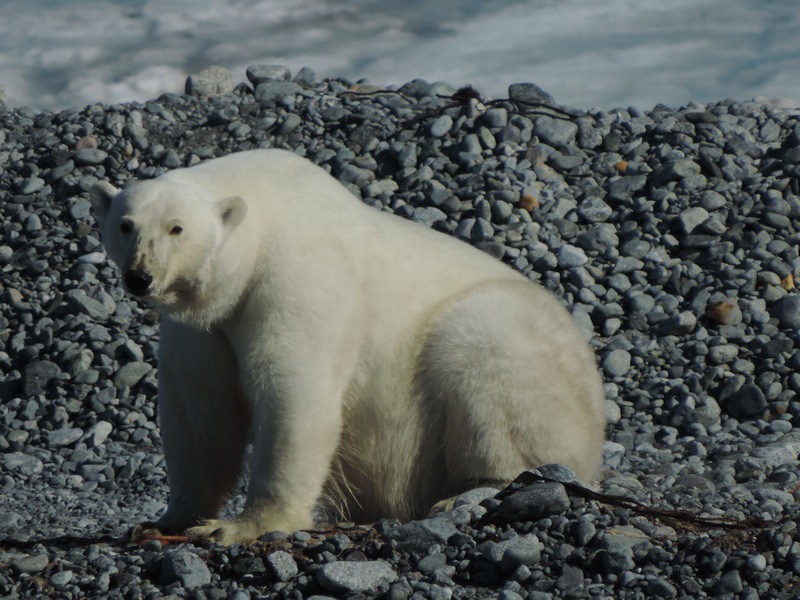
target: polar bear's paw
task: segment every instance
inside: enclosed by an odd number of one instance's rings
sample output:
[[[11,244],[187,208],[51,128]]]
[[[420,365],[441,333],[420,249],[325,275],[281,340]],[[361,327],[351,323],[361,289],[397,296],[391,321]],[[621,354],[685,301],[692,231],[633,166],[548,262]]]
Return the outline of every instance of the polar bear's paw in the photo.
[[[191,539],[215,541],[224,545],[230,545],[236,543],[242,543],[251,542],[267,532],[251,521],[242,519],[234,519],[232,520],[206,520],[201,525],[190,528],[186,531],[186,535]]]

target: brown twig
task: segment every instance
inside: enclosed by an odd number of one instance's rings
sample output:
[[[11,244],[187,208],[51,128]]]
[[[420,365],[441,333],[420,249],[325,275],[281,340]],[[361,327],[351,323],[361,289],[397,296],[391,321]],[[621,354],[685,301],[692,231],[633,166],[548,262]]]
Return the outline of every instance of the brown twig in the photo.
[[[665,509],[649,506],[626,496],[600,493],[575,483],[558,481],[527,470],[519,476],[508,486],[498,494],[497,498],[501,499],[514,493],[519,485],[525,486],[540,482],[559,483],[565,487],[567,491],[574,495],[606,504],[626,508],[644,516],[667,522],[680,527],[692,526],[735,530],[761,529],[778,525],[784,521],[769,521],[756,517],[752,517],[741,520],[727,517],[705,517],[680,509]]]

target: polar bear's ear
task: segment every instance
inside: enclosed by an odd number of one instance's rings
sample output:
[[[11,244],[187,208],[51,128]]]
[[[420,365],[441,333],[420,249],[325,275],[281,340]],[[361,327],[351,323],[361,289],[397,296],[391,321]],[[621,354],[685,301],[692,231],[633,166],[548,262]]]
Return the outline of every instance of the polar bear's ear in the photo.
[[[99,219],[103,219],[107,213],[113,199],[120,191],[109,183],[104,181],[99,181],[89,190],[89,198],[95,212]]]
[[[231,230],[235,229],[244,219],[247,213],[247,204],[241,197],[235,196],[231,196],[218,201],[217,206],[221,219],[226,229]]]

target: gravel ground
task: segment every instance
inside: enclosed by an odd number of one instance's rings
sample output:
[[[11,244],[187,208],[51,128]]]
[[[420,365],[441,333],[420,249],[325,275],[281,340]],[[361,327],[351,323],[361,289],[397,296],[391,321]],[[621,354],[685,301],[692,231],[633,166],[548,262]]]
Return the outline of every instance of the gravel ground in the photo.
[[[762,103],[725,101],[676,109],[580,111],[560,106],[534,84],[511,84],[507,99],[481,100],[475,93],[417,80],[390,90],[364,82],[317,81],[312,71],[259,66],[248,70],[249,83],[235,86],[228,72],[214,70],[189,78],[186,95],[167,94],[154,101],[52,112],[0,107],[0,272],[0,597],[153,598],[168,595],[202,598],[310,597],[391,598],[796,598],[800,593],[800,561],[798,453],[800,449],[800,297],[794,283],[800,274],[800,121],[792,111]],[[286,147],[324,166],[367,203],[465,239],[544,285],[564,301],[590,339],[605,377],[609,420],[604,479],[593,493],[571,484],[572,474],[559,466],[542,467],[505,491],[477,490],[461,497],[452,511],[412,523],[346,524],[317,532],[273,533],[251,547],[146,543],[142,548],[117,541],[131,524],[159,516],[168,494],[155,411],[158,314],[124,295],[100,243],[85,193],[98,178],[120,184],[244,149]]]

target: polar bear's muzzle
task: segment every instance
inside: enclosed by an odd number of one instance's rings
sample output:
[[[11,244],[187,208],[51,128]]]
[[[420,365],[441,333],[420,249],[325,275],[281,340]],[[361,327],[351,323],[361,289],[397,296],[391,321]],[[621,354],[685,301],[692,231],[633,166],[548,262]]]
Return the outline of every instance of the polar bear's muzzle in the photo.
[[[143,296],[147,294],[153,279],[151,275],[145,271],[137,269],[129,269],[124,274],[123,279],[126,286],[131,293],[137,296]]]

